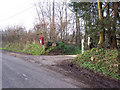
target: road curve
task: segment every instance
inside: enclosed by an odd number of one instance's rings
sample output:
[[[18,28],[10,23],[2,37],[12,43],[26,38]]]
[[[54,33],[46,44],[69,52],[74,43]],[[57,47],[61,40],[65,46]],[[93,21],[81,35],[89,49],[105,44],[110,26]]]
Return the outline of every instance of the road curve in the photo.
[[[52,71],[45,69],[45,67],[40,66],[36,64],[32,63],[22,60],[19,58],[11,56],[5,55],[7,54],[2,54],[2,88],[76,88],[78,87],[70,83],[68,79],[69,79],[62,75],[53,71]]]

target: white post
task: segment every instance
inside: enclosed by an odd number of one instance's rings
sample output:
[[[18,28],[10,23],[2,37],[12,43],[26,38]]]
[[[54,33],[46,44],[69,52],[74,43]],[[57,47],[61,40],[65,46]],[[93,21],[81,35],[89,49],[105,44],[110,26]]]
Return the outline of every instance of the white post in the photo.
[[[82,40],[82,55],[84,52],[84,37]]]
[[[90,44],[90,37],[88,37],[88,48]]]

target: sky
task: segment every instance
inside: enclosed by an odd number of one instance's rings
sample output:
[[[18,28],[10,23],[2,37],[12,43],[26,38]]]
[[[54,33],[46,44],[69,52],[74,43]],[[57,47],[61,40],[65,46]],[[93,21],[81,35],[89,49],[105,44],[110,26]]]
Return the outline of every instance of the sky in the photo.
[[[27,27],[25,28],[27,29],[33,28],[33,26],[37,16],[36,11],[34,4],[36,1],[37,0],[1,0],[0,5],[0,29],[4,29],[9,26],[19,25]]]
[[[27,30],[31,29],[32,28],[33,28],[35,22],[37,17],[36,7],[35,6],[35,2],[37,3],[39,1],[45,1],[43,0],[1,0],[0,5],[0,30],[3,29],[3,30],[7,28],[8,27],[14,26],[17,25],[26,27]],[[53,0],[49,0],[47,1],[51,1]]]
[[[3,29],[4,29],[9,26],[13,26],[18,25],[25,26],[28,31],[30,29],[33,28],[33,26],[36,20],[37,16],[36,9],[34,5],[36,3],[34,2],[43,1],[45,0],[1,0],[0,5],[0,30]],[[47,1],[51,1],[53,0],[49,0]],[[56,0],[54,1],[59,1],[57,0]],[[68,1],[70,0],[66,0]]]

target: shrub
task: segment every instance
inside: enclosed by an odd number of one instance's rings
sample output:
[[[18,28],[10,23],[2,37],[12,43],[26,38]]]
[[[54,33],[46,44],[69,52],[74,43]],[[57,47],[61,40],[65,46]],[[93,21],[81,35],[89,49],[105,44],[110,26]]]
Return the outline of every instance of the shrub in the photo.
[[[66,44],[62,42],[58,42],[56,47],[50,47],[52,46],[47,47],[46,53],[47,52],[48,53],[53,50],[61,50],[63,52],[61,53],[67,55],[80,54],[81,52],[81,50],[75,46],[71,45],[66,45]]]

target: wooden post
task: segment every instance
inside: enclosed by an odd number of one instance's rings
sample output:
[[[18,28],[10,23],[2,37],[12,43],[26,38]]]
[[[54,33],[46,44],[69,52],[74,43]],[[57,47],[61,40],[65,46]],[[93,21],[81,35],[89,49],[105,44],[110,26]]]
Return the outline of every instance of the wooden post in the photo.
[[[43,53],[45,53],[46,46],[46,42],[44,42],[43,47]]]

